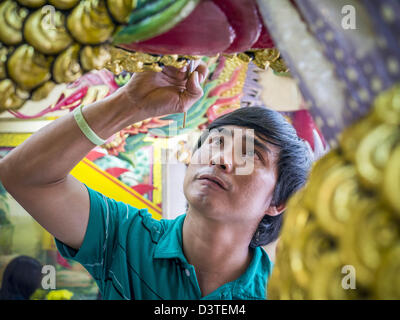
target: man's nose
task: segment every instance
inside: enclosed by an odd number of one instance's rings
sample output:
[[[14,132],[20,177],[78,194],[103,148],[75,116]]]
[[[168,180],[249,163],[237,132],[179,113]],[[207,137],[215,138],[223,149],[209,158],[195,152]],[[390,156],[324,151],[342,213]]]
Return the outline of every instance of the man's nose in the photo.
[[[218,152],[218,153],[214,155],[210,158],[210,163],[209,161],[210,166],[217,166],[222,170],[227,173],[231,173],[233,170],[233,163],[232,156],[227,155],[222,152]]]

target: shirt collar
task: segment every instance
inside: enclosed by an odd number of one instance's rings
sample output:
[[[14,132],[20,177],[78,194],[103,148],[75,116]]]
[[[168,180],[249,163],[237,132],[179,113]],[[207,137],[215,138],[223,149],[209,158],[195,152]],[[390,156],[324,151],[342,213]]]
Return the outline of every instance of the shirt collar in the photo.
[[[244,298],[266,299],[266,287],[268,278],[271,274],[273,265],[266,252],[262,247],[257,247],[253,249],[253,257],[251,262],[247,269],[237,280],[233,281],[233,293],[237,296],[241,296]]]
[[[251,299],[266,299],[266,286],[268,277],[271,275],[273,265],[266,252],[262,247],[257,247],[253,249],[253,257],[246,271],[237,279],[222,286],[221,290],[229,290],[234,296]],[[180,260],[183,264],[189,264],[183,253],[182,238],[182,230],[183,224],[186,214],[182,214],[176,218],[160,239],[155,249],[154,258],[158,259],[162,258],[171,259],[175,258]]]
[[[176,258],[180,260],[184,263],[189,263],[183,253],[182,244],[182,232],[183,224],[186,214],[182,214],[175,219],[172,223],[172,225],[168,228],[160,239],[155,249],[154,258],[158,259],[163,258],[169,259]]]

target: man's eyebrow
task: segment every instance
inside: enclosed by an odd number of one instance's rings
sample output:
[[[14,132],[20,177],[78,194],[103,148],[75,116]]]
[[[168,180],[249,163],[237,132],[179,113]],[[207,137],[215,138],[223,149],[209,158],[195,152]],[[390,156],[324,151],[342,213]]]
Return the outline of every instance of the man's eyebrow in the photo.
[[[254,146],[259,148],[269,153],[272,153],[271,149],[267,147],[265,143],[263,143],[258,139],[254,137],[250,136],[246,135],[243,135],[242,139],[248,141],[246,142],[254,143]]]
[[[271,149],[267,147],[267,145],[256,138],[255,137],[244,134],[242,134],[242,140],[246,140],[246,142],[254,143],[254,146],[258,147],[263,150],[269,153],[272,153]],[[221,133],[227,135],[227,131],[232,136],[233,131],[234,130],[221,127],[217,127],[216,130]]]

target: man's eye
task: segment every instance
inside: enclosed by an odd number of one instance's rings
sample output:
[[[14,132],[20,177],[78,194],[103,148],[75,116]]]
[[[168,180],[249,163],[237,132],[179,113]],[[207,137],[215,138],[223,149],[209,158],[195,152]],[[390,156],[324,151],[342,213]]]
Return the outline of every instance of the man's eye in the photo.
[[[253,151],[246,151],[244,154],[245,157],[250,158],[259,159],[259,157],[257,153],[257,151],[256,153],[253,149]]]
[[[221,140],[223,140],[222,137],[215,137],[211,139],[211,144],[216,145],[221,145],[223,141]]]

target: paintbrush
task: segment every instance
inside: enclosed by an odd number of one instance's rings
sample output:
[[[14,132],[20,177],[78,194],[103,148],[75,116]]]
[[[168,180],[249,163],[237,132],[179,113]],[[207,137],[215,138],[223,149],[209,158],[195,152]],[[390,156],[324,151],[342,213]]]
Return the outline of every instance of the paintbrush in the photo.
[[[193,59],[188,61],[187,70],[187,79],[189,79],[194,70],[195,66]],[[184,113],[182,129],[185,128],[187,114],[186,110]]]

